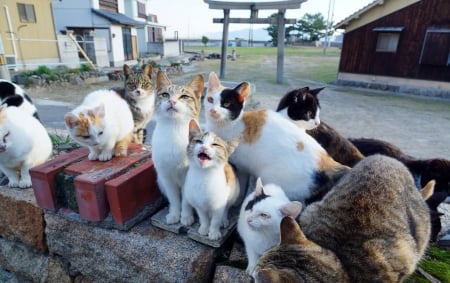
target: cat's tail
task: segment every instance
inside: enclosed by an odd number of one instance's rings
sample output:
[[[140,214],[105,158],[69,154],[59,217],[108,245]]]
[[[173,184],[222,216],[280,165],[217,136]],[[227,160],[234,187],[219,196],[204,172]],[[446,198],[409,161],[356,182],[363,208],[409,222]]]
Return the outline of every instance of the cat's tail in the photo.
[[[305,200],[305,204],[309,204],[313,202],[321,200],[334,186],[343,176],[349,172],[351,168],[342,164],[336,163],[336,166],[324,169],[316,172],[315,177],[315,183],[314,187],[311,191],[310,197]]]

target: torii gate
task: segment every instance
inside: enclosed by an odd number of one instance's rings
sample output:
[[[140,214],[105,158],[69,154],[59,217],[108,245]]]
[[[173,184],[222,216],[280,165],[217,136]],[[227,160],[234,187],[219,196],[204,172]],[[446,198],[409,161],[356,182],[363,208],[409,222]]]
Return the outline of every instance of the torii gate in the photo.
[[[284,50],[285,24],[295,24],[297,19],[285,19],[284,17],[287,9],[299,9],[302,3],[308,0],[294,0],[265,2],[230,2],[224,1],[204,0],[205,4],[209,4],[209,9],[223,9],[224,13],[224,18],[214,18],[212,23],[223,23],[223,30],[221,56],[220,77],[222,80],[225,76],[226,70],[228,37],[230,23],[269,24],[278,24],[277,43],[277,83],[283,83],[284,67]],[[230,9],[250,10],[250,18],[230,18]],[[278,10],[278,14],[276,19],[271,17],[265,18],[258,18],[258,10]]]

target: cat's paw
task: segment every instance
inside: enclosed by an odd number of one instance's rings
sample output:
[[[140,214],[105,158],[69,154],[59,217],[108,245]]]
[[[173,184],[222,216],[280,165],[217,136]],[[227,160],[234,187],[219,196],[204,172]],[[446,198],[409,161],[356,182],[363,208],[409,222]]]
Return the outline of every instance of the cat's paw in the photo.
[[[94,152],[90,152],[88,156],[88,159],[91,160],[97,160],[98,158],[98,154]]]
[[[107,161],[112,159],[112,152],[110,151],[104,151],[99,154],[98,159],[100,161]]]
[[[209,227],[206,225],[200,225],[199,230],[198,228],[198,233],[201,235],[205,236],[209,234],[208,233]]]
[[[220,229],[210,229],[208,234],[208,238],[211,240],[216,241],[214,240],[219,240],[222,236],[221,231],[220,233]]]
[[[180,221],[182,225],[187,226],[191,226],[194,222],[195,220],[193,215],[185,215],[183,216],[182,216]]]
[[[15,180],[9,180],[8,185],[10,188],[15,188],[19,187],[19,181]]]
[[[23,179],[19,181],[18,186],[18,187],[23,188],[30,188],[32,185],[31,179]]]
[[[170,214],[166,215],[166,222],[168,225],[173,224],[174,224],[178,223],[180,219],[180,215],[176,213],[168,213]]]

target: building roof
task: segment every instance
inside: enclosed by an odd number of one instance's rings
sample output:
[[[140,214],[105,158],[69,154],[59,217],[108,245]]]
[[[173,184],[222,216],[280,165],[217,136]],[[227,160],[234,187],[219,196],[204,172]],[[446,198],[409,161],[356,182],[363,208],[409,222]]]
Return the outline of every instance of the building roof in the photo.
[[[146,22],[143,22],[137,21],[125,15],[120,13],[116,13],[104,10],[92,9],[93,12],[98,15],[108,20],[113,23],[125,25],[135,26],[139,26],[146,25]]]
[[[375,0],[364,7],[360,9],[343,20],[337,23],[334,27],[336,29],[343,29],[352,21],[361,17],[361,15],[362,15],[370,10],[374,7],[378,5],[383,5],[385,1],[383,0]]]

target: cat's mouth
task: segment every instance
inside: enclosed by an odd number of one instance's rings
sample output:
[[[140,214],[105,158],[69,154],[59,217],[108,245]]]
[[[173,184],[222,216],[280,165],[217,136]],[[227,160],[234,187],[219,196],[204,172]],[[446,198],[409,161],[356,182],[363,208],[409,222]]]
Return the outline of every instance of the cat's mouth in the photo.
[[[210,156],[203,152],[201,152],[197,155],[197,159],[198,158],[200,162],[203,162],[211,160]]]

